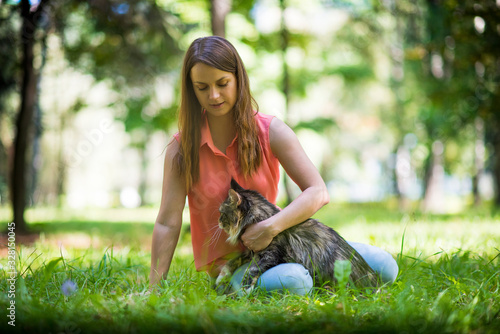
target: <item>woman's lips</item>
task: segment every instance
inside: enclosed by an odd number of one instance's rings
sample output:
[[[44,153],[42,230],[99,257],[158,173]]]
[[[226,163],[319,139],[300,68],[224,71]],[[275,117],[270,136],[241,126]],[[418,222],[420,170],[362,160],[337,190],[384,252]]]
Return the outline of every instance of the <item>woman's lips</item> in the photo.
[[[221,107],[224,103],[225,102],[222,102],[218,104],[211,104],[209,105],[213,108],[217,108],[216,109]]]

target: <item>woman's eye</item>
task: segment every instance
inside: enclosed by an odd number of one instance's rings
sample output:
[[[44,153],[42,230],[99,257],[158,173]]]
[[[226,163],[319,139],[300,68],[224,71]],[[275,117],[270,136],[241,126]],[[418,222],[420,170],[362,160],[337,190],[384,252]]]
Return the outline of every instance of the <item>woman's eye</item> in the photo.
[[[203,91],[207,89],[207,87],[206,86],[200,87],[198,85],[197,89],[200,91]]]
[[[226,87],[228,85],[227,81],[226,83],[220,84],[219,83],[219,87]]]

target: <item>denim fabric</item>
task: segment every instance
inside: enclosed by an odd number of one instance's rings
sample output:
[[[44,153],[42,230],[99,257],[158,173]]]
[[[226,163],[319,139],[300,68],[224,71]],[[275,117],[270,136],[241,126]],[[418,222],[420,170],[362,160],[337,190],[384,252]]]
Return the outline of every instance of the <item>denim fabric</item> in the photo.
[[[374,271],[378,273],[383,283],[393,283],[397,277],[399,269],[397,264],[392,255],[385,251],[379,248],[374,246],[356,242],[347,241],[364,259],[367,263]]]
[[[312,289],[313,285],[313,280],[307,269],[300,264],[294,263],[284,263],[269,269],[259,277],[257,284],[258,287],[265,291],[282,291],[284,288],[293,293],[300,295],[304,295]],[[240,292],[241,284],[246,270],[250,263],[246,263],[236,270],[231,280],[232,288],[236,291]]]
[[[292,293],[300,295],[304,295],[311,291],[313,287],[313,281],[311,276],[307,270],[300,264],[294,263],[284,263],[269,269],[265,273],[261,275],[257,283],[258,287],[265,291],[282,291],[285,289]],[[351,242],[347,241],[365,260],[372,269],[379,274],[383,283],[393,283],[398,274],[398,265],[391,255],[387,252],[377,247],[356,242]],[[236,270],[231,279],[232,288],[240,294],[242,294],[241,285],[244,275],[249,263],[246,263]]]

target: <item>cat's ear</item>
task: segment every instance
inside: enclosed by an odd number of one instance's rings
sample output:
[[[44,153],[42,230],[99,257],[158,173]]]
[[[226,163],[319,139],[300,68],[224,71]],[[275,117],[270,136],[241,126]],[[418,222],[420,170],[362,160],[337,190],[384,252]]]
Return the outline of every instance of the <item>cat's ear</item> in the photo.
[[[235,207],[239,206],[242,202],[242,198],[241,195],[240,195],[234,190],[233,189],[229,189],[228,194],[232,205],[233,203]]]
[[[240,192],[245,190],[244,188],[240,186],[234,178],[232,178],[230,183],[231,189],[235,190],[236,192]]]

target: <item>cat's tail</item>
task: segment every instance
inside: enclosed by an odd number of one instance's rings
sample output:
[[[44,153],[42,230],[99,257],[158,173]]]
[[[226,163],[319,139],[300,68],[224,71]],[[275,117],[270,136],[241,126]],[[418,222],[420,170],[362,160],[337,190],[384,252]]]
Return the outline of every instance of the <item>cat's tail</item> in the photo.
[[[359,288],[370,287],[378,287],[380,284],[380,280],[377,274],[368,264],[364,259],[357,251],[353,249],[353,253],[351,260],[351,273],[350,278],[353,282],[355,286]]]

